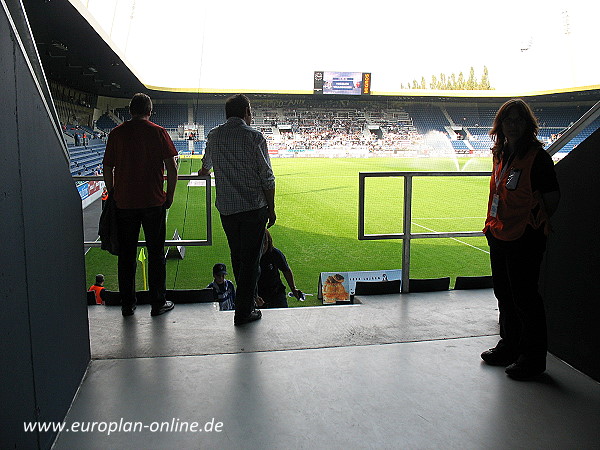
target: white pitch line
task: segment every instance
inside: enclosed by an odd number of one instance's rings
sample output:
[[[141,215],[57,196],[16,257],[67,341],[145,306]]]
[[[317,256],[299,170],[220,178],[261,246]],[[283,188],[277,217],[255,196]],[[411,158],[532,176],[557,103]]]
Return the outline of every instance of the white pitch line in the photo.
[[[357,178],[357,175],[330,175],[324,176],[320,175],[308,176],[296,176],[292,174],[284,174],[279,176],[283,177],[282,178],[286,176],[293,176],[293,180],[300,179],[308,179],[339,178],[350,178],[354,179]]]
[[[482,217],[428,217],[412,218],[415,220],[430,220],[428,219],[435,220],[444,220],[449,219],[447,220],[453,219],[451,220],[458,219],[473,219],[484,220],[487,218],[484,216]]]
[[[455,241],[473,248],[477,250],[481,251],[487,254],[491,253],[490,252],[470,244],[466,242],[460,240],[456,238],[449,238]],[[437,231],[424,226],[416,223],[415,222],[411,222],[412,224],[425,229],[431,232],[437,232]]]

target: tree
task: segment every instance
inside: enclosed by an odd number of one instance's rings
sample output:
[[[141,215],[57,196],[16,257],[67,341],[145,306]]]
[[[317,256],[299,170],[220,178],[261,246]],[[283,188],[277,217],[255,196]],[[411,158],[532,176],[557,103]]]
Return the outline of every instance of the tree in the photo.
[[[466,89],[470,90],[474,90],[478,88],[478,85],[477,80],[475,76],[475,72],[473,67],[471,65],[468,81],[467,79]]]
[[[440,76],[440,78],[439,89],[446,90],[448,89],[447,79],[445,74],[441,73]]]
[[[465,83],[464,76],[462,72],[460,72],[458,76],[457,83],[457,88],[458,90],[462,90],[466,89]]]
[[[459,72],[458,76],[454,73],[447,75],[443,73],[440,73],[439,77],[432,74],[429,88],[433,90],[493,90],[489,81],[489,73],[486,65],[484,66],[483,75],[480,83],[479,81],[478,83],[474,68],[470,66],[469,76],[466,80],[463,72]],[[406,89],[427,89],[427,83],[424,75],[422,76],[420,82],[414,79],[406,85]],[[400,88],[404,88],[403,83]]]
[[[438,89],[438,81],[436,76],[434,75],[432,75],[430,85],[430,89],[434,90],[437,89]]]
[[[479,89],[485,90],[489,90],[493,89],[490,84],[489,79],[489,75],[487,66],[484,66],[483,74]]]

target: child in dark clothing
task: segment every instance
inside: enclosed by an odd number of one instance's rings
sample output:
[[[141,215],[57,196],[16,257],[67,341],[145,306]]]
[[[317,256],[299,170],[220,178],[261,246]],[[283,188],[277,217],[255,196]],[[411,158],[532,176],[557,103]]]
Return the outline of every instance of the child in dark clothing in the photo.
[[[227,273],[225,264],[218,263],[213,266],[213,273],[214,281],[206,287],[214,289],[213,290],[214,301],[219,302],[219,309],[222,311],[235,310],[235,289],[232,283],[224,277]]]
[[[272,238],[268,230],[266,229],[260,265],[261,272],[258,284],[258,293],[259,297],[264,303],[263,308],[284,308],[288,307],[285,286],[282,282],[279,275],[279,271],[281,271],[291,290],[294,296],[299,299],[303,296],[302,292],[296,288],[292,271],[288,264],[284,254],[278,249],[273,246]]]

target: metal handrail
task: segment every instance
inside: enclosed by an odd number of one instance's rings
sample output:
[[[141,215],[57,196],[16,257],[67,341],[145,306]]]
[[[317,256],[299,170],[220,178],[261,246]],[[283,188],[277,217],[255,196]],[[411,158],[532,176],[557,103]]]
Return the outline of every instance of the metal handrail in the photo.
[[[206,239],[190,240],[181,239],[179,240],[165,240],[165,246],[212,246],[212,203],[211,199],[212,195],[211,183],[211,175],[206,175],[202,176],[198,175],[178,175],[178,181],[183,180],[204,180],[206,183],[205,195],[206,209],[206,225],[207,235]],[[73,176],[73,181],[103,181],[103,177],[96,175],[90,175],[86,176]],[[101,247],[101,242],[97,240],[98,241],[85,241],[83,246],[92,247]],[[145,246],[145,241],[138,241],[138,246]]]
[[[412,238],[444,238],[467,237],[483,236],[482,231],[439,232],[427,233],[411,233],[412,213],[412,185],[413,177],[451,176],[455,177],[460,176],[465,176],[469,177],[480,176],[490,177],[492,172],[463,172],[459,171],[451,172],[420,172],[400,171],[396,172],[359,172],[359,199],[358,240],[403,239],[402,266],[402,293],[406,293],[410,292],[410,243]],[[384,177],[404,177],[404,202],[403,233],[379,234],[365,234],[364,230],[365,208],[365,178],[382,178]]]

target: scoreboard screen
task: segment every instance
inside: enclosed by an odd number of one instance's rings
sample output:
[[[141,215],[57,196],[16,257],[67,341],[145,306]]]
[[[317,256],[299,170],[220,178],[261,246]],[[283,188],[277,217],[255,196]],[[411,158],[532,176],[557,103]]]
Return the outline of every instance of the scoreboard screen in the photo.
[[[355,72],[342,72],[316,71],[314,74],[314,94],[321,94],[356,95],[369,95],[371,84],[371,73]]]

